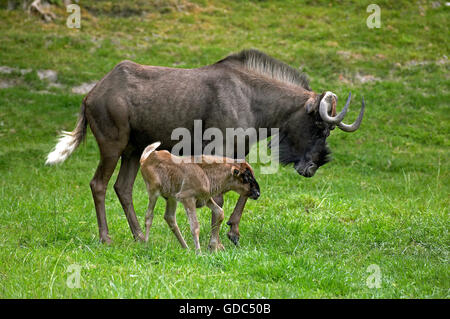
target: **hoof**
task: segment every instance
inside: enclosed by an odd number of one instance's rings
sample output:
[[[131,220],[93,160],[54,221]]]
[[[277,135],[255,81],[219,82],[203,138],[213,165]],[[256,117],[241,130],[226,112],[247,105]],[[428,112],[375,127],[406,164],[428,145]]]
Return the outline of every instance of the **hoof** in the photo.
[[[107,235],[104,236],[103,235],[100,239],[100,242],[106,245],[108,245],[112,244],[112,242],[111,238]]]
[[[237,235],[234,233],[229,232],[228,231],[227,236],[230,240],[231,241],[237,246],[239,242],[239,237],[240,239],[239,235]]]
[[[215,252],[219,250],[225,250],[225,248],[222,244],[222,243],[219,242],[218,244],[210,244],[208,245],[208,249],[213,252]]]
[[[210,244],[208,247],[208,249],[212,252],[222,251],[226,249],[225,248],[222,243],[221,243],[214,245]]]
[[[135,241],[142,242],[147,242],[148,240],[147,238],[147,241],[143,233],[139,233],[134,235],[133,234]]]

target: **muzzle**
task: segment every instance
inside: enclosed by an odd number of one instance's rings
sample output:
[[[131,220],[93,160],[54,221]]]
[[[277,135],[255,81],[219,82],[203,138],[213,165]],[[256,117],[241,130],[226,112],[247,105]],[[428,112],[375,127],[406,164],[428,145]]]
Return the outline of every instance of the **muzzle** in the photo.
[[[249,195],[249,199],[250,198],[254,200],[257,200],[260,196],[260,191],[256,189],[252,189]]]
[[[317,165],[311,162],[307,163],[302,165],[301,163],[294,164],[296,165],[294,167],[298,173],[303,176],[308,178],[314,176],[314,175],[318,168]]]

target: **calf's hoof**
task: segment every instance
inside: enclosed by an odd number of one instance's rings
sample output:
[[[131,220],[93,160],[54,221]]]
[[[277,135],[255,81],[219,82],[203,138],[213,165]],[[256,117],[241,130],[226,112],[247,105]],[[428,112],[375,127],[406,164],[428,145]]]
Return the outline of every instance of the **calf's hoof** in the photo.
[[[149,240],[147,239],[146,239],[144,234],[141,232],[139,233],[133,235],[133,236],[135,240],[135,241],[142,242],[146,242]]]
[[[222,251],[226,249],[225,248],[222,243],[214,244],[210,243],[208,246],[208,249],[212,252]]]
[[[227,237],[237,246],[239,242],[239,238],[240,238],[239,234],[236,234],[230,231],[230,232],[227,233]]]

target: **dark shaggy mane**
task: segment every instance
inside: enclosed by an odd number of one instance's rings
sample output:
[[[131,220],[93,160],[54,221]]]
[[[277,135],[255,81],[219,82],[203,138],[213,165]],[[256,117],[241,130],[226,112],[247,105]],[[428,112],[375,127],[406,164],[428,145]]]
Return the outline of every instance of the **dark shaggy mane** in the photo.
[[[292,84],[300,86],[309,91],[311,91],[308,80],[305,74],[302,73],[298,70],[260,51],[253,49],[245,50],[238,53],[231,54],[217,63],[221,63],[227,61],[236,61],[241,63],[249,69],[261,74],[285,83]]]

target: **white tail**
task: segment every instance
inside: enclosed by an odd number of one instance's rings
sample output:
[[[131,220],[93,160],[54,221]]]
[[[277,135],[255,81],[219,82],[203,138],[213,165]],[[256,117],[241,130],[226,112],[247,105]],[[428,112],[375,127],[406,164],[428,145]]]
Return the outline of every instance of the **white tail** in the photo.
[[[52,165],[60,163],[65,161],[73,152],[80,144],[84,139],[86,135],[87,121],[85,115],[85,106],[83,102],[75,129],[71,132],[63,131],[60,136],[58,142],[52,152],[48,154],[47,159],[45,164]]]
[[[69,132],[63,131],[53,151],[48,154],[45,164],[52,165],[60,163],[65,161],[73,152],[77,147],[79,143],[76,136],[73,132]]]
[[[162,143],[158,141],[146,147],[143,152],[141,156],[140,161],[141,164],[147,159],[150,154],[158,148],[161,144]]]

